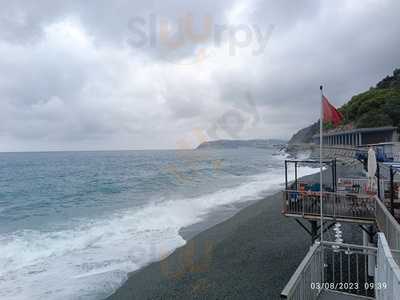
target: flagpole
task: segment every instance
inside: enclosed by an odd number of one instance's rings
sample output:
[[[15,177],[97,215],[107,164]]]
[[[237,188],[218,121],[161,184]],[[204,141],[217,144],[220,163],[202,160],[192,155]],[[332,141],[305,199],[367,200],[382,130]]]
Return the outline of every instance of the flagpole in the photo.
[[[323,222],[323,193],[322,189],[323,181],[323,174],[322,176],[323,168],[323,164],[322,166],[323,158],[322,160],[323,152],[323,123],[324,119],[323,100],[324,97],[323,92],[323,87],[321,84],[320,89],[321,93],[321,97],[320,122],[320,231],[321,229],[320,235],[320,239],[321,245],[323,240],[323,233],[324,229]],[[322,244],[321,246],[322,264],[322,270],[321,279],[323,285],[325,281],[325,274],[324,249]]]
[[[322,243],[323,241],[323,193],[322,189],[323,183],[323,173],[322,175],[323,169],[323,158],[322,160],[323,152],[323,119],[324,121],[323,114],[323,87],[321,84],[320,88],[321,94],[321,104],[320,115],[320,223],[320,231],[321,229],[320,235],[320,239]]]

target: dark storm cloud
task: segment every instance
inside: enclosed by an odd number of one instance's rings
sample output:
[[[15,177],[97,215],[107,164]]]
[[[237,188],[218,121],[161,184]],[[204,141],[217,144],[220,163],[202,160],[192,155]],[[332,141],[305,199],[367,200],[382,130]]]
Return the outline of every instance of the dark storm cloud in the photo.
[[[367,89],[400,65],[400,23],[396,13],[400,10],[400,2],[393,0],[288,1],[236,0],[174,1],[54,1],[50,0],[28,1],[17,0],[2,3],[0,14],[0,150],[81,149],[178,147],[176,142],[191,136],[199,129],[205,132],[230,113],[243,121],[238,134],[239,138],[270,137],[288,137],[295,130],[314,121],[318,116],[318,85],[324,83],[328,97],[338,106],[348,100],[353,94]],[[193,14],[195,32],[200,33],[205,17],[211,17],[213,28],[226,27],[219,45],[214,31],[203,41],[193,40],[178,49],[170,49],[160,41],[160,27],[151,27],[152,18],[166,20],[173,30],[179,28],[179,20]],[[144,45],[135,46],[131,41],[138,38],[138,30],[146,37]],[[153,28],[157,44],[151,44]],[[141,20],[134,28],[131,20]],[[265,46],[260,53],[255,50]]]
[[[319,85],[324,84],[328,94],[336,105],[341,105],[356,93],[367,89],[400,65],[400,58],[395,52],[400,46],[400,27],[397,12],[400,8],[400,3],[392,1],[368,1],[362,5],[357,5],[348,0],[347,9],[336,6],[337,2],[327,5],[319,10],[317,15],[310,15],[281,35],[275,32],[266,52],[266,58],[260,68],[252,66],[252,72],[256,75],[248,77],[244,76],[239,72],[228,79],[224,76],[220,84],[225,87],[225,99],[232,99],[241,92],[246,85],[252,92],[259,105],[272,105],[276,107],[282,107],[282,117],[287,116],[286,108],[290,107],[295,110],[299,118],[311,122],[310,113],[317,119],[318,111],[316,104],[319,98]],[[282,123],[294,118],[281,118]]]

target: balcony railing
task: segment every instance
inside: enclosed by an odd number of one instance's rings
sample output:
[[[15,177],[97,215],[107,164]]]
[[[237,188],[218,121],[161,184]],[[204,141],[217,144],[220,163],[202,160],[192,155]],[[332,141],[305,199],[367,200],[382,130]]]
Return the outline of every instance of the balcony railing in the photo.
[[[376,201],[374,196],[369,195],[345,193],[337,193],[323,192],[322,197],[322,205],[324,217],[345,221],[348,220],[356,220],[374,222],[375,220],[375,211]],[[287,190],[283,192],[283,213],[287,215],[295,215],[312,218],[317,218],[320,214],[320,192],[298,191]]]
[[[317,299],[322,290],[333,290],[355,295],[374,297],[374,281],[372,276],[375,265],[370,261],[374,262],[376,257],[377,249],[372,247],[366,247],[354,245],[328,242],[315,243],[311,248],[285,287],[281,294],[281,299],[289,299],[298,300],[302,299],[313,300]]]
[[[370,191],[369,182],[367,178],[338,178],[337,189],[340,192],[351,192],[365,194],[369,192]]]
[[[376,288],[376,299],[382,299],[400,300],[400,270],[399,266],[396,262],[393,254],[388,243],[385,238],[385,235],[382,233],[378,233],[378,257],[375,282]]]
[[[400,225],[391,214],[382,201],[376,198],[376,221],[377,225],[381,232],[383,232],[390,248],[390,249],[395,250],[400,250]],[[394,256],[398,265],[400,265],[400,256],[397,251]]]
[[[322,268],[323,264],[322,249],[319,244],[315,243],[310,249],[306,256],[301,263],[285,287],[281,294],[281,298],[284,299],[301,300],[306,299],[313,300],[317,299],[320,292],[320,290],[311,286],[313,284],[322,282],[322,276],[323,272]]]
[[[325,276],[324,274],[325,289],[334,290],[350,294],[370,297],[374,297],[374,274],[376,262],[377,249],[375,247],[371,247],[348,244],[341,244],[329,242],[323,242],[325,266]]]

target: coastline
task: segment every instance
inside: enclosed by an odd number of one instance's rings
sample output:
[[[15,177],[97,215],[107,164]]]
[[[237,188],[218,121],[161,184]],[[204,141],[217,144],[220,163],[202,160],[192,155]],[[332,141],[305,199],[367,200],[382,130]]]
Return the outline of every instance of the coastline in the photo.
[[[245,206],[240,211],[224,220],[218,220],[219,216],[211,217],[200,224],[196,224],[182,229],[180,233],[187,242],[183,247],[177,249],[170,255],[162,260],[151,264],[130,274],[126,282],[110,296],[106,300],[143,299],[245,299],[278,299],[280,292],[310,247],[310,237],[294,221],[284,217],[281,213],[282,202],[281,193],[278,192]],[[349,176],[358,173],[359,169],[352,166],[346,166],[340,165],[338,169],[338,176]],[[359,232],[345,229],[345,240],[353,240],[361,238]],[[302,177],[306,181],[318,181],[319,173]]]

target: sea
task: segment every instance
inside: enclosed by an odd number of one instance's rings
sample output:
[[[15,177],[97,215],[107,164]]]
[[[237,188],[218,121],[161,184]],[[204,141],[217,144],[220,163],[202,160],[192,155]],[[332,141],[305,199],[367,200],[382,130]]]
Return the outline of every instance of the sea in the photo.
[[[275,145],[264,149],[246,148],[213,150],[70,152],[0,153],[0,300],[38,299],[42,300],[85,299],[104,299],[124,283],[129,273],[161,259],[186,243],[180,233],[182,229],[202,222],[219,211],[230,211],[232,215],[240,209],[282,188],[284,177],[283,161],[287,157]],[[314,173],[315,169],[301,168],[299,176]]]

